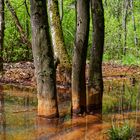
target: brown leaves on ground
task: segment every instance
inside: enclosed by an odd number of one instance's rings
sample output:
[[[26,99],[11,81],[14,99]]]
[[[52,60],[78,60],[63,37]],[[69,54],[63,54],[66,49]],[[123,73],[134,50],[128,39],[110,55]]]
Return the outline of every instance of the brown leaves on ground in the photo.
[[[16,63],[5,63],[4,66],[4,73],[0,75],[0,82],[7,83],[15,83],[20,84],[18,83],[25,85],[35,86],[36,84],[34,74],[34,66],[32,62],[20,62]],[[138,78],[140,75],[140,67],[132,65],[128,66],[125,66],[117,64],[108,63],[104,63],[102,68],[103,70],[103,74],[104,80],[120,78],[133,77],[134,77]],[[69,74],[66,70],[59,68],[59,66],[58,65],[57,72],[57,83],[60,84],[70,83],[71,79],[70,72]],[[86,73],[88,74],[88,64],[87,67]]]

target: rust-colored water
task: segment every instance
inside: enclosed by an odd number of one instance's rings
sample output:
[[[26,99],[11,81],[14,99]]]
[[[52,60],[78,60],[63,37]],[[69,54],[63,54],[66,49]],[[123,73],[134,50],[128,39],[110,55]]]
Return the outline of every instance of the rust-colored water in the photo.
[[[0,140],[107,140],[108,138],[107,134],[108,130],[111,126],[112,122],[116,122],[121,124],[125,120],[129,121],[130,124],[136,128],[138,133],[140,132],[140,113],[137,109],[136,113],[133,109],[131,112],[126,110],[122,112],[118,109],[119,112],[107,111],[107,109],[114,109],[114,106],[118,105],[118,99],[115,98],[113,94],[112,98],[109,93],[104,97],[103,112],[102,117],[100,114],[88,115],[77,118],[71,118],[70,112],[71,108],[70,99],[70,90],[68,89],[66,90],[61,87],[58,88],[59,95],[58,99],[59,105],[59,112],[61,117],[58,121],[57,119],[52,121],[46,120],[46,118],[40,118],[35,114],[37,114],[36,109],[37,102],[36,95],[30,91],[13,88],[9,88],[3,89],[0,86]],[[105,91],[108,92],[108,85]],[[119,86],[115,89],[118,90]]]

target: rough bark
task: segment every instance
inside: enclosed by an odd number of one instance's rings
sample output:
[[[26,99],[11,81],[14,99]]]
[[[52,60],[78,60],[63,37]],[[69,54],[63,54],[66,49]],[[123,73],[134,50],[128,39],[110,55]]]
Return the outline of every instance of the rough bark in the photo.
[[[44,116],[50,118],[57,117],[58,115],[57,99],[56,92],[56,81],[55,77],[56,77],[54,65],[54,61],[53,54],[50,37],[49,30],[48,19],[46,5],[46,0],[30,0],[31,6],[31,16],[32,36],[32,48],[34,61],[35,69],[35,74],[37,81],[38,104],[38,115],[40,116]]]
[[[50,21],[51,30],[52,40],[53,45],[54,49],[55,56],[59,58],[60,62],[60,65],[66,67],[66,68],[70,68],[70,60],[65,46],[64,41],[62,28],[60,18],[58,4],[58,0],[49,0],[48,3],[48,9]]]
[[[91,0],[91,9],[93,24],[93,30],[94,28],[93,37],[93,42],[91,51],[91,55],[89,67],[89,82],[88,99],[88,110],[89,112],[93,112],[96,110],[100,111],[102,108],[102,104],[103,86],[102,69],[102,59],[103,55],[104,39],[104,12],[103,7],[102,0]]]
[[[4,0],[0,0],[0,71],[3,71],[3,48],[4,34]]]
[[[14,9],[10,3],[9,0],[5,0],[5,2],[8,8],[11,13],[14,20],[17,28],[20,34],[21,40],[22,38],[22,42],[28,46],[30,49],[31,47],[31,43],[27,37],[27,36],[22,27],[22,25],[21,25],[17,15]]]
[[[82,113],[86,111],[86,87],[85,72],[86,60],[88,43],[89,27],[89,0],[77,0],[76,8],[77,18],[76,32],[75,39],[74,54],[72,62],[72,109],[74,114]]]

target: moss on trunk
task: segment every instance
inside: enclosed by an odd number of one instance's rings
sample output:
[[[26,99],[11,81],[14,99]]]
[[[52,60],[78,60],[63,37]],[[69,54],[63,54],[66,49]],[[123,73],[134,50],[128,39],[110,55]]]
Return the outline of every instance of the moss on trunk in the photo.
[[[52,43],[54,48],[54,52],[57,58],[58,57],[60,61],[60,66],[64,67],[69,69],[71,66],[70,62],[70,58],[69,57],[64,43],[64,39],[63,34],[60,18],[58,4],[58,0],[49,0],[48,3],[48,9],[50,21],[51,31],[52,39]]]

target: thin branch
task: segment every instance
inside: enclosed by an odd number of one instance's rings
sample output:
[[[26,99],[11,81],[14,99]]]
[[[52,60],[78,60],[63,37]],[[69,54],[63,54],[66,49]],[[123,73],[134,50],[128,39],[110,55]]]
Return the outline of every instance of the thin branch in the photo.
[[[24,0],[24,6],[25,4],[26,11],[29,17],[30,17],[30,14],[28,8],[27,2],[28,1]]]
[[[22,40],[23,43],[28,45],[28,47],[31,47],[31,43],[28,39],[26,34],[23,29],[22,25],[21,25],[16,13],[14,9],[10,3],[9,0],[5,0],[5,2],[7,6],[10,11],[15,22],[17,28],[20,34],[20,36]]]

